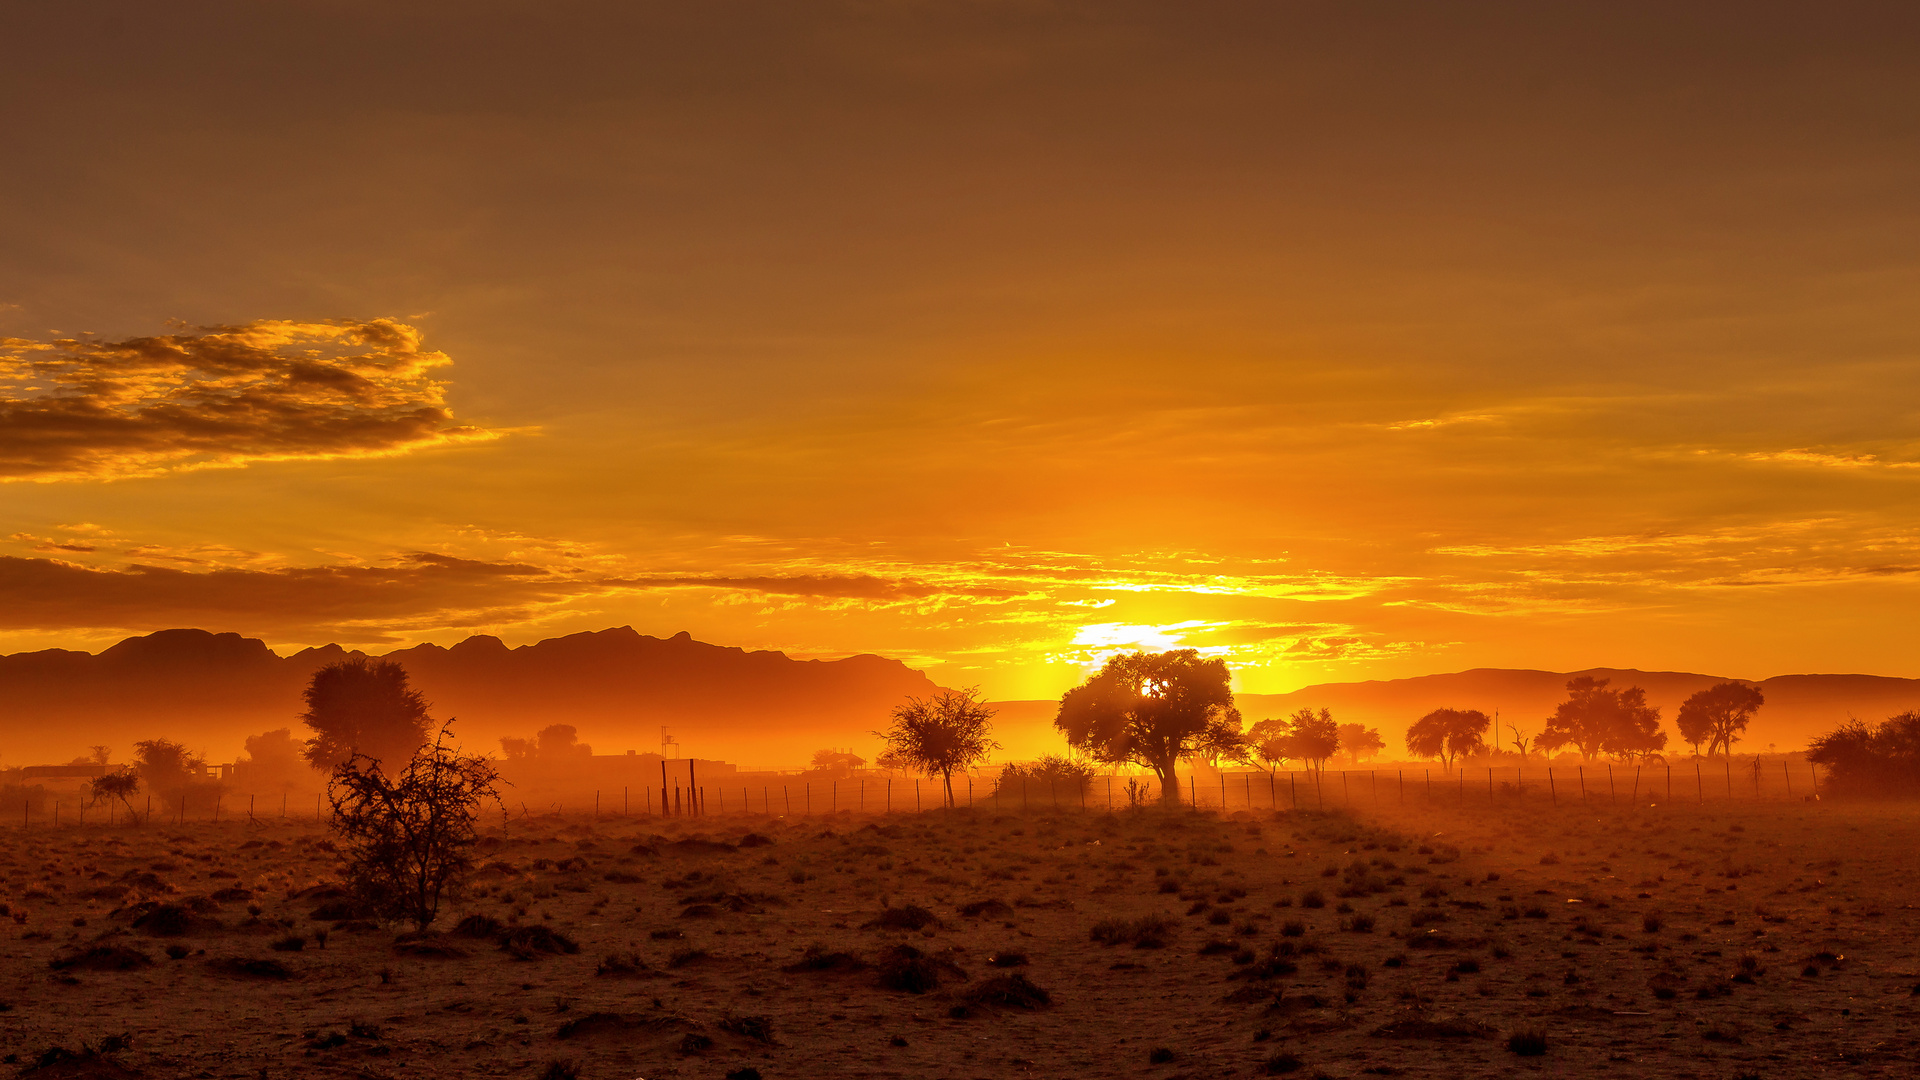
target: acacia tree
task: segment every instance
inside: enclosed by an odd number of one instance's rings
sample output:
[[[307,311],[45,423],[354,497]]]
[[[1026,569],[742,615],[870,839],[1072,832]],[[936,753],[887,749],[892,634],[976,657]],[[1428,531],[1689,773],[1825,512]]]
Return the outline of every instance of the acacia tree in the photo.
[[[191,752],[181,743],[162,738],[135,742],[136,762],[134,769],[150,791],[166,802],[196,786],[196,781],[204,774],[206,763],[204,757]]]
[[[1234,708],[1227,665],[1219,658],[1202,659],[1195,649],[1133,653],[1109,657],[1099,673],[1064,695],[1055,722],[1071,746],[1106,764],[1138,764],[1153,769],[1160,782],[1163,802],[1177,801],[1180,793],[1174,769],[1180,760],[1200,752],[1238,759],[1246,750],[1238,711]]]
[[[137,793],[139,788],[139,776],[130,769],[120,769],[93,779],[88,785],[90,801],[96,803],[111,800],[117,801],[128,811],[129,821],[138,822],[138,815],[131,803],[131,797]]]
[[[1547,753],[1572,744],[1587,761],[1604,752],[1629,756],[1654,754],[1666,745],[1666,735],[1658,730],[1659,708],[1647,705],[1642,688],[1608,689],[1610,680],[1581,675],[1565,684],[1569,696],[1545,722],[1543,730],[1535,740],[1536,748]]]
[[[1355,765],[1385,749],[1385,743],[1377,729],[1368,728],[1358,723],[1345,723],[1338,726],[1338,747]]]
[[[1730,755],[1732,746],[1745,731],[1753,715],[1765,702],[1759,688],[1737,682],[1726,682],[1694,693],[1681,706],[1676,717],[1676,725],[1682,738],[1690,744],[1698,755],[1700,744],[1707,743],[1709,757],[1717,749]]]
[[[951,773],[982,761],[998,744],[987,736],[995,711],[985,705],[978,687],[961,690],[942,690],[929,699],[911,698],[893,710],[891,726],[885,731],[875,733],[887,743],[887,752],[908,769],[942,779],[948,807],[955,805]]]
[[[1286,719],[1269,718],[1258,721],[1248,729],[1243,739],[1248,754],[1259,759],[1271,772],[1276,771],[1279,764],[1299,756],[1290,722]]]
[[[481,800],[490,798],[498,803],[498,773],[488,758],[462,755],[448,743],[452,719],[443,724],[432,743],[418,747],[395,778],[388,778],[379,761],[361,753],[334,767],[327,792],[333,811],[332,827],[343,839],[346,881],[352,893],[382,919],[411,921],[421,931],[434,921],[443,902],[457,897],[470,870]]]
[[[1406,747],[1415,756],[1440,758],[1449,771],[1456,758],[1486,751],[1484,737],[1492,719],[1481,711],[1440,708],[1430,712],[1412,724],[1406,733]]]
[[[1295,754],[1316,771],[1324,771],[1326,762],[1340,749],[1339,729],[1329,709],[1323,707],[1317,712],[1307,708],[1299,709],[1289,720]]]
[[[308,708],[301,718],[314,733],[304,749],[308,761],[317,768],[328,771],[359,756],[378,761],[404,762],[426,741],[431,722],[424,697],[409,686],[407,673],[399,663],[355,657],[316,670],[303,696]]]

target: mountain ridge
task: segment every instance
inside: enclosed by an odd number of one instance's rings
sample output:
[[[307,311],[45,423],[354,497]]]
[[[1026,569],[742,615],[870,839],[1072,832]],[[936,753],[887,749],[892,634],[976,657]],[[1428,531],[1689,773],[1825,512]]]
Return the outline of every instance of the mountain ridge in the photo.
[[[572,723],[604,753],[658,748],[661,726],[669,726],[683,751],[710,756],[745,743],[773,760],[800,760],[819,745],[844,743],[847,731],[878,727],[900,699],[937,690],[930,678],[898,661],[865,653],[832,660],[796,660],[774,650],[752,650],[697,641],[686,630],[661,639],[626,626],[577,633],[512,647],[492,635],[474,635],[450,647],[429,643],[375,655],[329,643],[280,656],[258,639],[194,629],[174,629],[128,638],[96,654],[60,649],[0,655],[0,751],[8,764],[69,759],[93,743],[109,744],[124,761],[134,740],[166,736],[230,761],[246,736],[279,727],[299,728],[300,692],[315,669],[354,655],[400,661],[439,717],[459,717],[458,731],[469,746],[490,746],[501,734],[528,734],[549,723]]]

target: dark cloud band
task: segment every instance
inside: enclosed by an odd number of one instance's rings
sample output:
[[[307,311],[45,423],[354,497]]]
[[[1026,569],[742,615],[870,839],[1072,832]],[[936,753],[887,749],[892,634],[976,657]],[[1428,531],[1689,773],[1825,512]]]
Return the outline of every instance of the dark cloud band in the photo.
[[[194,468],[230,467],[258,461],[380,456],[497,437],[497,432],[455,423],[444,401],[445,387],[430,372],[451,362],[444,353],[424,349],[416,328],[379,318],[371,321],[264,321],[113,341],[85,337],[50,340],[0,339],[0,481],[113,479]]]

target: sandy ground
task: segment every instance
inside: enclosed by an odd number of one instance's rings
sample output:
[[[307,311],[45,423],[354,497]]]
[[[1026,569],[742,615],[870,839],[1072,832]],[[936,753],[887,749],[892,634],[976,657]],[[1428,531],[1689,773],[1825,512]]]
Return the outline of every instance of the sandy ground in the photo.
[[[1920,869],[1920,807],[1795,804],[1557,808],[1534,800],[1373,813],[989,812],[797,819],[528,819],[488,838],[474,887],[421,943],[353,918],[329,892],[333,858],[314,822],[67,829],[0,833],[7,919],[0,919],[0,1055],[27,1075],[189,1077],[389,1076],[648,1077],[1089,1077],[1598,1075],[1720,1078],[1914,1074],[1920,969],[1913,914]],[[1545,1035],[1544,1055],[1516,1054],[1508,1040],[1522,1031]]]

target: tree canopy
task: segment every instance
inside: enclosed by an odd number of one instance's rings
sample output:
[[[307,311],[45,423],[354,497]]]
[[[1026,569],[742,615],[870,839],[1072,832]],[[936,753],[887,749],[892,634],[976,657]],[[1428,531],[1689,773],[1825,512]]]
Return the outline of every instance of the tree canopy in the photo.
[[[1486,751],[1485,735],[1491,724],[1491,718],[1481,711],[1440,708],[1429,712],[1411,725],[1406,733],[1406,747],[1415,756],[1440,758],[1449,770],[1456,758]]]
[[[189,751],[184,744],[163,738],[135,742],[136,760],[135,771],[146,784],[149,791],[167,800],[184,791],[202,776],[207,763],[203,757]]]
[[[1223,659],[1201,657],[1195,649],[1155,653],[1140,652],[1109,657],[1099,673],[1064,695],[1054,725],[1066,735],[1070,745],[1107,764],[1133,763],[1153,769],[1161,784],[1163,801],[1180,798],[1175,769],[1180,760],[1200,752],[1237,758],[1245,751],[1239,714],[1233,705],[1229,671]]]
[[[531,737],[503,737],[499,740],[504,756],[510,760],[537,762],[548,764],[578,763],[590,759],[593,754],[591,745],[579,742],[577,727],[569,724],[553,724],[542,729]]]
[[[1326,762],[1339,750],[1339,729],[1329,709],[1323,707],[1317,712],[1306,707],[1296,711],[1289,720],[1294,755],[1314,768],[1323,770]]]
[[[1726,682],[1694,693],[1681,706],[1676,717],[1676,725],[1682,739],[1694,747],[1697,754],[1701,743],[1707,744],[1707,753],[1731,753],[1731,747],[1745,731],[1751,718],[1764,703],[1764,696],[1757,687],[1737,682]]]
[[[398,767],[426,742],[430,723],[427,704],[419,692],[410,688],[406,671],[399,663],[354,657],[316,670],[303,694],[308,708],[301,718],[315,734],[306,743],[306,757],[315,767],[328,771],[359,756],[374,766],[385,760]]]
[[[1382,751],[1386,744],[1377,729],[1368,728],[1358,723],[1345,723],[1338,726],[1338,749],[1356,765]]]
[[[954,805],[952,773],[984,760],[990,750],[998,746],[988,735],[994,711],[985,705],[977,687],[963,690],[943,690],[928,699],[911,698],[893,710],[891,726],[879,734],[887,743],[887,751],[906,767],[942,779],[948,806]]]
[[[1659,729],[1659,708],[1646,704],[1644,690],[1636,686],[1623,689],[1609,689],[1610,680],[1581,675],[1565,684],[1570,698],[1558,706],[1535,741],[1536,748],[1548,753],[1572,744],[1587,760],[1601,754],[1613,754],[1625,758],[1650,756],[1666,748],[1667,735]]]

